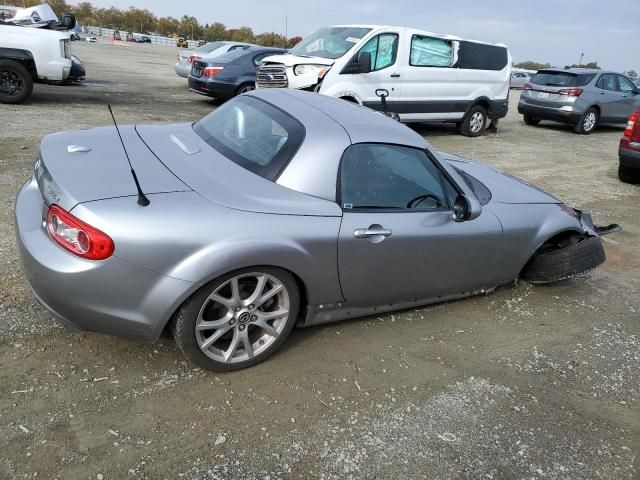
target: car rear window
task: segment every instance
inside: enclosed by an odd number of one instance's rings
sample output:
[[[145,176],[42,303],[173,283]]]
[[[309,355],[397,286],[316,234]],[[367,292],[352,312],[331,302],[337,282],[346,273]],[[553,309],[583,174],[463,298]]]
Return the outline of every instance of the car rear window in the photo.
[[[547,86],[568,87],[577,87],[587,85],[595,76],[595,74],[578,74],[567,72],[542,71],[533,75],[530,81],[535,84]]]
[[[235,163],[268,180],[275,180],[298,149],[304,137],[304,127],[296,120],[284,112],[268,103],[251,96],[241,96],[229,101],[195,124],[194,131],[213,148]]]
[[[482,44],[468,41],[460,41],[458,68],[463,69],[499,71],[506,67],[508,63],[508,53],[506,48],[498,46]]]
[[[208,53],[209,53],[223,45],[223,42],[209,42],[199,47],[194,50],[195,52]]]

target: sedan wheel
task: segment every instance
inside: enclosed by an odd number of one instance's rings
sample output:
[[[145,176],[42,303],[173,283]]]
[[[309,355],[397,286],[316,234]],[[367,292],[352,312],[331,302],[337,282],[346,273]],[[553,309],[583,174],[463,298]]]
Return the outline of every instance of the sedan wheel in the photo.
[[[237,95],[241,95],[241,94],[249,92],[255,90],[255,85],[253,84],[246,84],[242,85],[238,88]]]
[[[201,367],[212,370],[236,370],[261,362],[274,352],[284,341],[295,323],[299,306],[298,292],[295,280],[286,272],[269,268],[257,270],[236,272],[210,284],[199,291],[181,307],[174,318],[174,335],[178,344],[188,358]]]

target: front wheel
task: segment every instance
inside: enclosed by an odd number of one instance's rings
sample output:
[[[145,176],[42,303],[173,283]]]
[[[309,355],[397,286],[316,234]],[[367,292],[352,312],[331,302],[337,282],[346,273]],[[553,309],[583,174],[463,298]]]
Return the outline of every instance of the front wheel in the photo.
[[[255,84],[251,82],[252,83],[247,83],[240,85],[237,90],[235,95],[239,95],[255,90]]]
[[[487,123],[487,112],[482,106],[478,105],[472,107],[466,115],[460,125],[459,130],[461,134],[470,137],[477,137],[481,135],[484,130]]]
[[[232,371],[252,366],[267,359],[283,344],[296,322],[299,309],[299,292],[295,279],[286,271],[268,267],[256,267],[236,271],[211,282],[199,290],[180,307],[174,316],[172,326],[173,334],[177,344],[188,359],[199,367],[214,371]]]
[[[624,165],[620,164],[618,170],[618,176],[621,181],[625,183],[632,184],[636,184],[640,183],[640,170],[630,168]]]
[[[578,123],[574,127],[574,131],[579,134],[587,135],[593,132],[597,126],[598,120],[598,111],[592,107],[587,109],[580,119]]]
[[[11,104],[18,104],[23,102],[30,97],[33,89],[33,80],[28,70],[20,63],[10,60],[0,60],[0,103]]]

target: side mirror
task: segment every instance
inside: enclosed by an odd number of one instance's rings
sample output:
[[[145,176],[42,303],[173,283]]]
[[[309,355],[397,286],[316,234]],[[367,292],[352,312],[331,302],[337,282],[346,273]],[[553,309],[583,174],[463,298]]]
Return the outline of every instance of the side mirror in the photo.
[[[453,221],[460,222],[474,220],[480,216],[482,209],[481,205],[475,198],[471,198],[465,195],[459,194],[456,199],[453,206]]]
[[[61,19],[61,23],[64,28],[68,30],[75,28],[76,24],[76,19],[74,15],[70,14],[64,14]]]

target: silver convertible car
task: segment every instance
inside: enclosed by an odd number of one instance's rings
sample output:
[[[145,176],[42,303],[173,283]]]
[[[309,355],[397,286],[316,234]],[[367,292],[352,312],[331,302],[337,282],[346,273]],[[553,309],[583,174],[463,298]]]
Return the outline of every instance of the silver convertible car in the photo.
[[[596,229],[589,215],[573,209],[536,187],[488,167],[434,150],[419,134],[380,113],[314,93],[265,88],[231,100],[195,124],[139,125],[119,128],[107,127],[48,135],[43,139],[32,177],[19,192],[15,208],[17,234],[24,271],[37,299],[67,326],[152,342],[171,330],[179,347],[193,363],[210,370],[234,370],[260,363],[280,347],[295,325],[309,326],[474,295],[521,278],[538,283],[558,281],[595,268],[606,259],[599,235],[613,229]]]

